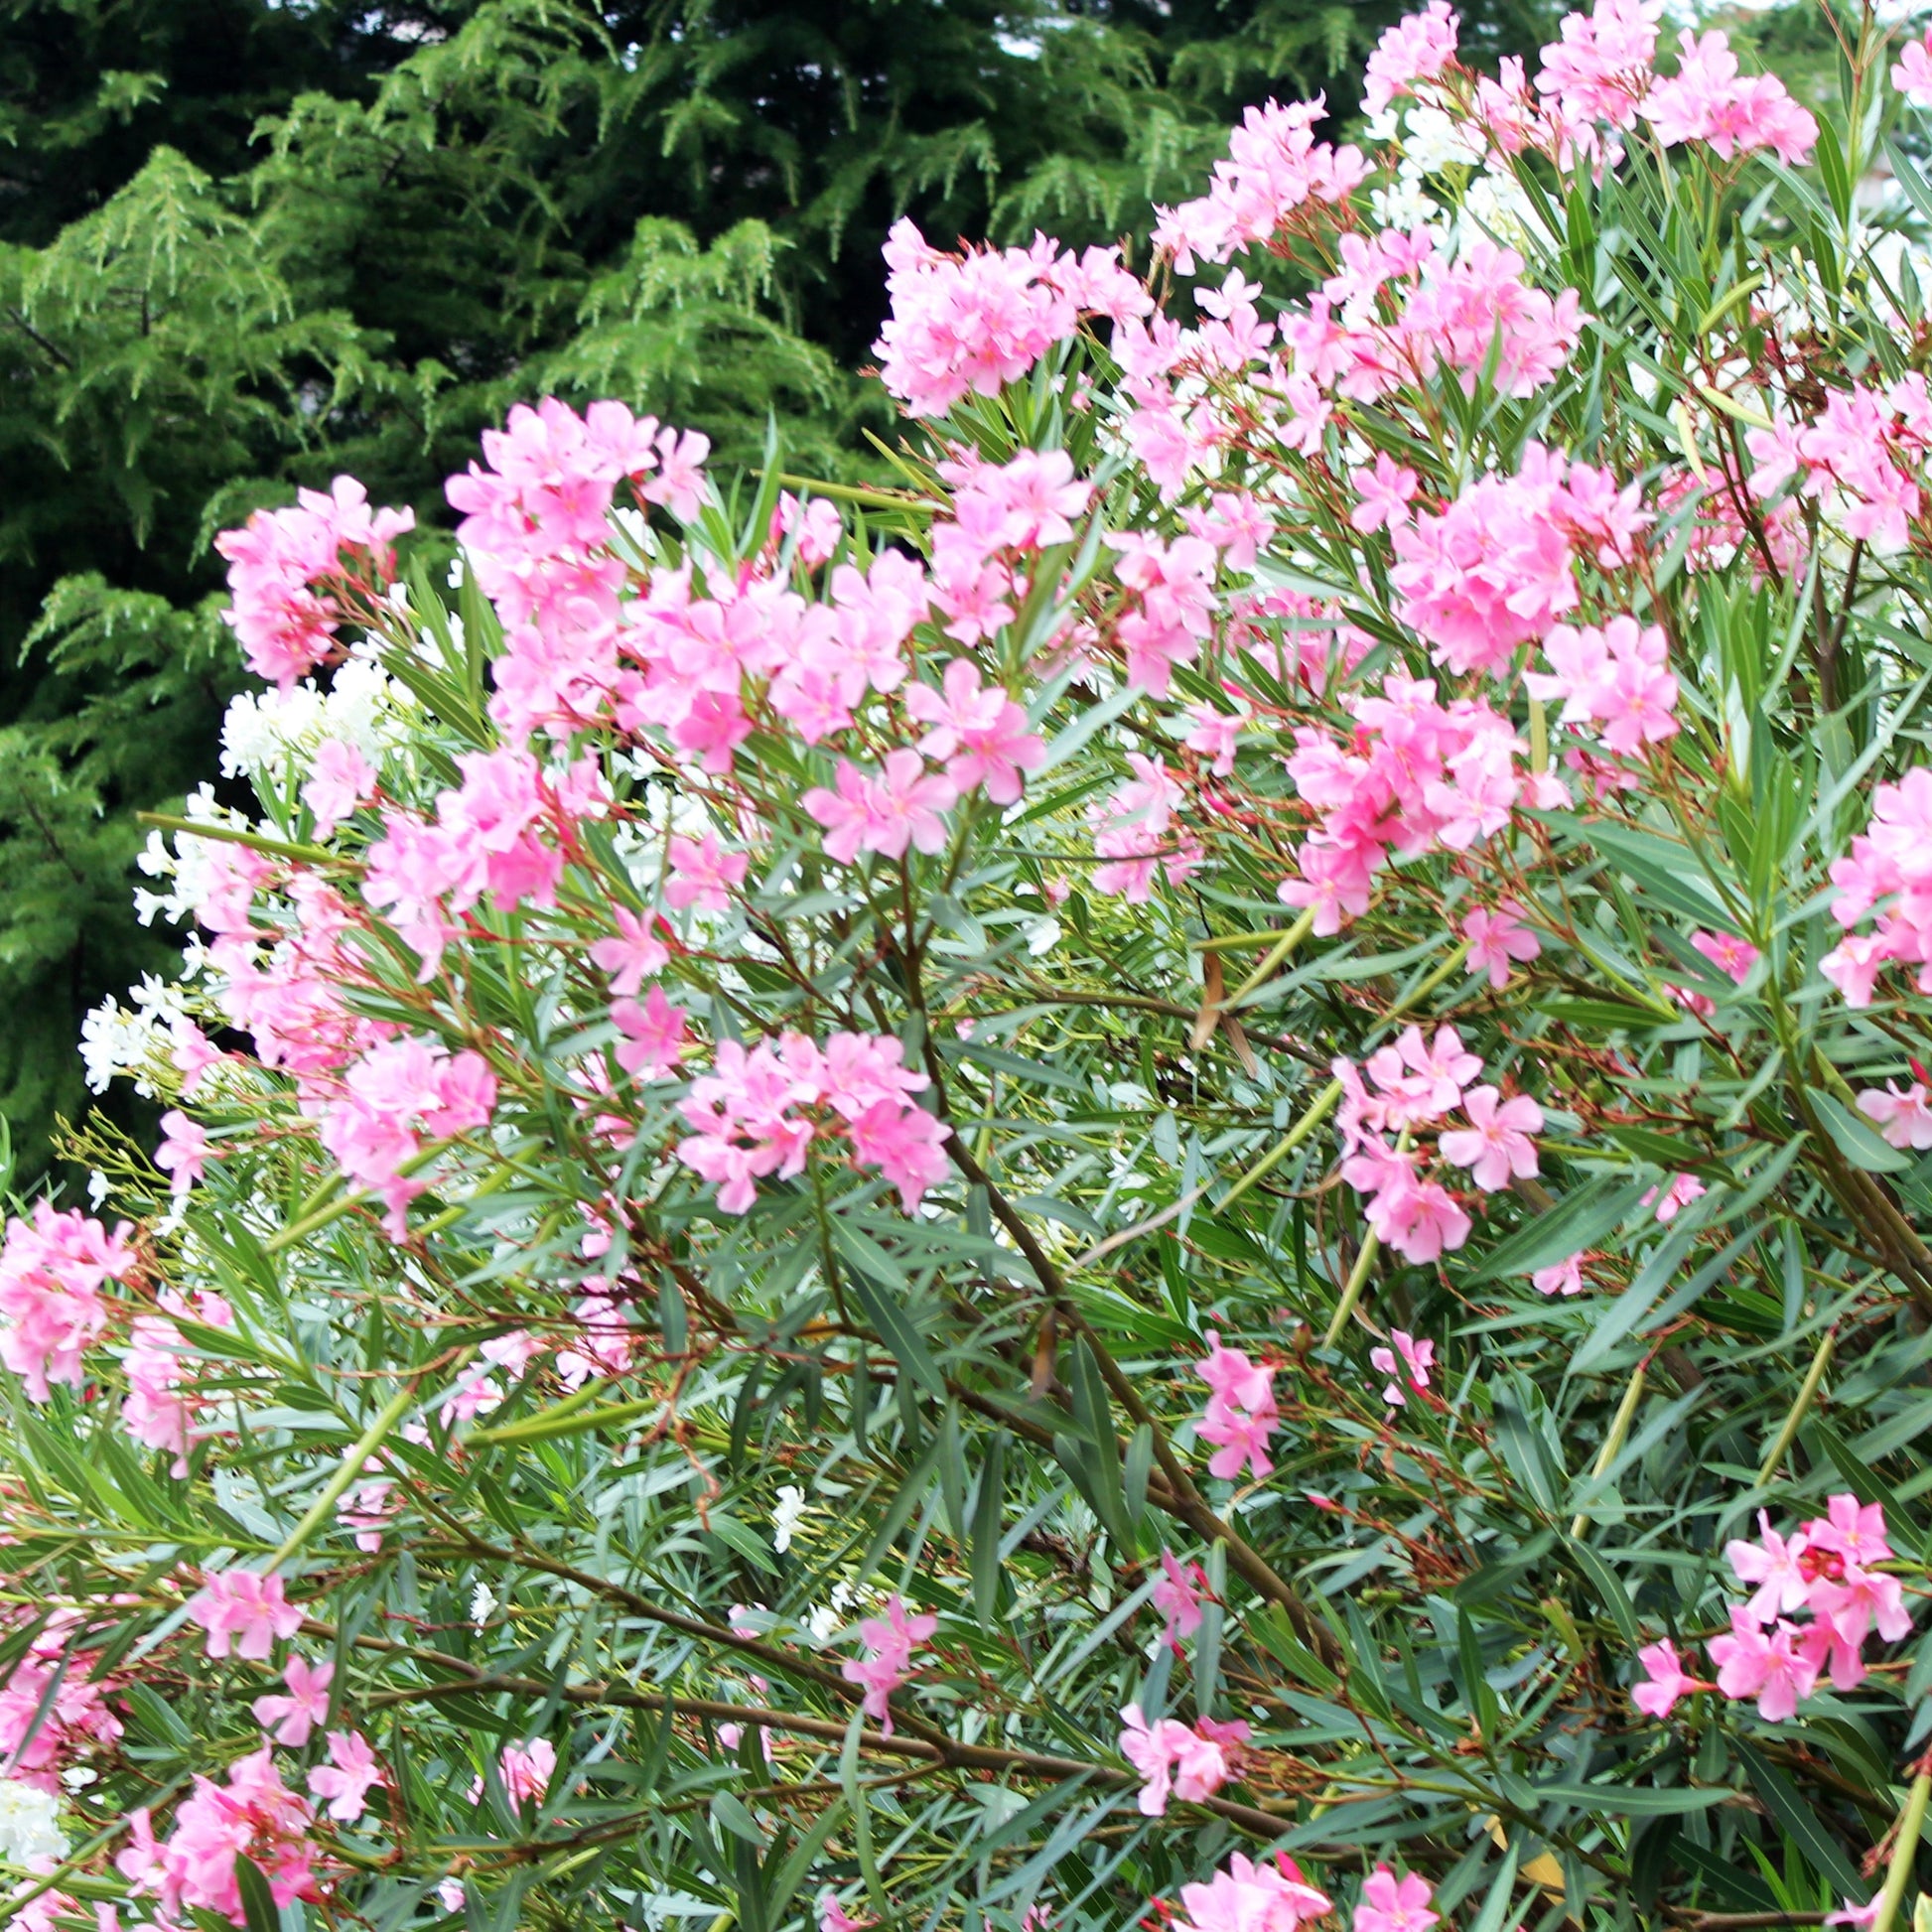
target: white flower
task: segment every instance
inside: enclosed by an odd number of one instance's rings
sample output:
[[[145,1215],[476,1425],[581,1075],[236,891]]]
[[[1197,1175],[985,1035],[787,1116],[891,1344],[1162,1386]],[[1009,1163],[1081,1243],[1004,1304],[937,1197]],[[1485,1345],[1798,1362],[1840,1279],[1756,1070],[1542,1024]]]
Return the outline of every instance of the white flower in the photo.
[[[842,1619],[839,1612],[829,1607],[821,1606],[811,1610],[805,1620],[805,1627],[819,1643],[829,1642],[842,1626]]]
[[[794,1535],[805,1513],[806,1499],[804,1490],[797,1485],[785,1484],[779,1486],[772,1521],[772,1543],[775,1552],[783,1553],[789,1549]]]
[[[480,1583],[475,1586],[470,1606],[470,1619],[475,1627],[482,1629],[500,1606],[486,1584]]]
[[[97,1210],[105,1201],[111,1189],[111,1183],[105,1173],[97,1170],[90,1170],[87,1181],[87,1193],[90,1206]]]
[[[1030,955],[1035,958],[1042,957],[1053,950],[1063,935],[1063,929],[1059,921],[1049,915],[1029,921],[1027,928],[1027,945]]]
[[[68,1852],[68,1841],[59,1826],[60,1799],[18,1779],[0,1778],[0,1860],[24,1869],[60,1861]]]

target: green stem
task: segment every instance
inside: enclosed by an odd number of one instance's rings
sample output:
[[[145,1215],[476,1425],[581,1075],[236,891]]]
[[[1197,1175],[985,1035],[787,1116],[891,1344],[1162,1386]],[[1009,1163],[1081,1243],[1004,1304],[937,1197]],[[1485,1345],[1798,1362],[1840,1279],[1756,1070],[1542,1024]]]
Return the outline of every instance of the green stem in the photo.
[[[1835,1349],[1836,1328],[1829,1328],[1821,1338],[1810,1367],[1793,1404],[1757,1472],[1756,1482],[1759,1488],[1769,1482],[1790,1446],[1820,1387]]]
[[[360,865],[330,849],[298,844],[267,837],[248,829],[199,821],[171,815],[142,811],[134,814],[138,823],[161,830],[187,834],[197,838],[236,844],[267,854],[310,864],[352,866],[359,872]]]
[[[1356,1306],[1366,1282],[1371,1267],[1379,1250],[1379,1238],[1371,1231],[1365,1240],[1343,1291],[1342,1297],[1323,1338],[1323,1348],[1333,1347]]]
[[[1932,1796],[1932,1770],[1921,1769],[1912,1782],[1902,1813],[1884,1884],[1871,1925],[1871,1932],[1890,1932],[1909,1880],[1928,1801]]]
[[[1341,1095],[1342,1087],[1340,1080],[1331,1079],[1316,1096],[1283,1141],[1237,1180],[1215,1208],[1217,1214],[1222,1213],[1276,1168],[1307,1139],[1327,1115]]]
[[[360,1478],[366,1461],[415,1401],[414,1386],[405,1386],[397,1391],[345,1454],[338,1470],[261,1572],[270,1576],[299,1551],[324,1524],[347,1489]]]
[[[1243,998],[1270,979],[1312,927],[1316,909],[1310,905],[1281,936],[1250,975],[1221,1005],[1223,1009],[1237,1007]]]
[[[1641,1360],[1636,1367],[1613,1419],[1608,1433],[1591,1468],[1589,1481],[1593,1483],[1605,1474],[1623,1445],[1643,1392],[1647,1373],[1647,1364]],[[1579,1511],[1572,1520],[1569,1533],[1573,1541],[1582,1537],[1587,1521],[1587,1511]]]

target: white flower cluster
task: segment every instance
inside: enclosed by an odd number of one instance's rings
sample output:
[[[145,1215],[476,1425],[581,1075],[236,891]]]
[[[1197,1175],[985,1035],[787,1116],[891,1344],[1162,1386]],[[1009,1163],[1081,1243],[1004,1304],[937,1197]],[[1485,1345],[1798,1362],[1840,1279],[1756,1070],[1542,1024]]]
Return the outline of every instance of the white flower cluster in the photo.
[[[291,766],[305,771],[322,742],[331,738],[352,746],[370,764],[379,766],[384,753],[407,746],[419,708],[415,695],[387,675],[360,645],[335,673],[326,692],[311,678],[284,692],[272,690],[238,695],[229,705],[221,731],[223,774],[285,782]]]
[[[59,1824],[59,1798],[19,1779],[0,1778],[0,1861],[25,1869],[46,1868],[63,1859],[69,1848]]]
[[[141,1097],[154,1099],[175,1086],[171,1059],[178,1025],[187,1026],[190,1016],[181,987],[149,974],[130,992],[131,1008],[109,998],[83,1016],[80,1048],[88,1090],[103,1093],[115,1076],[129,1076]]]
[[[155,830],[136,863],[149,878],[174,881],[173,891],[160,894],[138,889],[133,897],[137,916],[144,925],[151,925],[157,914],[174,923],[190,919],[208,892],[208,842],[185,832],[174,833],[171,851],[167,835]],[[254,829],[243,813],[216,803],[210,785],[205,783],[184,802],[183,815],[192,821],[243,830]]]

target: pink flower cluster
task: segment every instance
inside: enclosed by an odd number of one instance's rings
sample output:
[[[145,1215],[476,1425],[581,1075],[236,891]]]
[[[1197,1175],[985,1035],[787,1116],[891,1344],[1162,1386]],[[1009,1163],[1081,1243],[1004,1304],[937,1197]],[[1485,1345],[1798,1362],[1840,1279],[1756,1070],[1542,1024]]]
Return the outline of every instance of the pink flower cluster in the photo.
[[[537,1736],[526,1744],[506,1744],[499,1753],[498,1770],[504,1792],[513,1810],[540,1803],[546,1795],[555,1773],[557,1758],[554,1744],[547,1738]],[[483,1798],[486,1784],[480,1775],[472,1783],[469,1794],[473,1804]]]
[[[467,912],[486,897],[499,911],[523,904],[552,907],[564,865],[564,847],[576,821],[601,814],[608,794],[597,761],[588,757],[560,770],[546,771],[527,751],[506,750],[458,756],[463,782],[439,794],[435,819],[426,822],[398,810],[384,814],[384,837],[369,847],[363,894],[369,903],[386,908],[403,937],[423,958],[420,978],[427,984],[459,929],[452,915]]]
[[[285,1788],[267,1745],[231,1764],[225,1786],[198,1774],[193,1792],[179,1807],[167,1841],[157,1841],[147,1809],[132,1814],[130,1842],[114,1862],[137,1895],[154,1895],[165,1924],[183,1923],[184,1910],[209,1912],[243,1928],[248,1922],[236,1873],[237,1859],[246,1858],[263,1871],[277,1906],[322,1898],[314,1867],[318,1852],[308,1835],[316,1818],[311,1804]]]
[[[1760,499],[1773,496],[1792,477],[1802,478],[1800,495],[1819,500],[1827,516],[1849,537],[1883,555],[1904,550],[1924,503],[1916,476],[1932,446],[1932,395],[1922,374],[1910,371],[1880,393],[1862,386],[1830,394],[1821,413],[1801,428],[1786,424],[1746,430],[1746,443],[1755,465],[1748,482],[1751,492]]]
[[[425,1175],[403,1172],[432,1144],[487,1126],[495,1106],[497,1082],[481,1054],[469,1049],[451,1056],[436,1042],[406,1037],[379,1043],[347,1068],[337,1094],[328,1103],[305,1103],[306,1110],[320,1113],[319,1139],[351,1181],[380,1195],[389,1211],[388,1226],[400,1238],[406,1204],[430,1185]]]
[[[858,1631],[867,1653],[861,1658],[846,1660],[841,1667],[842,1678],[863,1690],[862,1710],[890,1735],[893,1728],[890,1696],[911,1673],[912,1649],[928,1641],[937,1629],[937,1615],[927,1613],[907,1616],[899,1594],[890,1596],[885,1617],[862,1620]]]
[[[139,1266],[125,1221],[110,1235],[99,1222],[72,1210],[60,1211],[44,1200],[36,1204],[31,1220],[9,1220],[0,1256],[0,1362],[21,1378],[28,1397],[39,1404],[48,1401],[53,1382],[78,1387],[83,1380],[82,1355],[108,1325],[110,1310],[100,1291],[109,1279],[129,1283]]]
[[[1311,130],[1326,110],[1321,98],[1286,105],[1273,101],[1247,108],[1240,126],[1231,133],[1228,158],[1215,163],[1206,196],[1172,208],[1158,209],[1154,246],[1171,257],[1179,273],[1192,274],[1196,259],[1217,263],[1254,244],[1271,242],[1292,214],[1306,206],[1343,204],[1369,175],[1368,162],[1353,144],[1337,148],[1315,139]]]
[[[1458,20],[1447,0],[1431,0],[1426,12],[1409,15],[1384,32],[1365,66],[1362,110],[1370,116],[1380,115],[1399,96],[1411,94],[1417,81],[1436,79],[1457,53]]]
[[[266,1576],[243,1569],[206,1573],[204,1587],[188,1604],[189,1619],[207,1632],[207,1655],[221,1659],[231,1654],[250,1661],[266,1661],[276,1640],[294,1637],[303,1622],[303,1609],[287,1601],[284,1581],[279,1575]]]
[[[1173,1932],[1295,1932],[1296,1927],[1322,1918],[1334,1908],[1330,1898],[1307,1882],[1293,1859],[1279,1853],[1272,1863],[1256,1863],[1239,1853],[1232,1855],[1227,1867],[1212,1874],[1208,1882],[1183,1884],[1180,1891],[1181,1913],[1173,1920]]]
[[[1830,1497],[1826,1516],[1810,1520],[1787,1538],[1771,1530],[1767,1514],[1760,1511],[1757,1541],[1731,1540],[1725,1551],[1732,1572],[1753,1593],[1729,1609],[1730,1631],[1709,1642],[1720,1693],[1731,1700],[1755,1699],[1759,1714],[1770,1723],[1788,1722],[1825,1673],[1840,1691],[1855,1689],[1865,1675],[1862,1646],[1872,1631],[1885,1643],[1908,1636],[1913,1622],[1898,1580],[1874,1567],[1891,1559],[1881,1504],[1861,1505],[1855,1495],[1843,1493]],[[1665,1640],[1638,1653],[1646,1678],[1631,1692],[1636,1708],[1661,1719],[1680,1697],[1710,1686],[1684,1673],[1674,1646]],[[1790,1615],[1809,1608],[1811,1622],[1796,1625]]]
[[[1687,30],[1680,34],[1681,57],[1678,73],[1653,85],[1639,109],[1666,147],[1693,141],[1706,143],[1723,159],[1768,147],[1788,166],[1802,166],[1810,157],[1819,132],[1813,115],[1790,97],[1782,82],[1769,74],[1742,75],[1725,34],[1714,30],[1698,36]]]
[[[0,1684],[0,1774],[53,1793],[59,1791],[58,1771],[77,1755],[97,1746],[112,1746],[124,1728],[107,1702],[116,1682],[94,1676],[99,1652],[72,1648],[77,1613],[61,1607],[50,1614]]]
[[[218,534],[213,547],[227,560],[231,605],[221,615],[239,638],[252,670],[286,690],[335,649],[337,630],[358,605],[365,608],[384,592],[393,571],[392,539],[414,527],[412,510],[370,509],[361,483],[340,476],[329,492],[301,489],[295,507],[254,512],[243,527]]]
[[[1266,1478],[1274,1467],[1268,1449],[1269,1436],[1281,1417],[1273,1390],[1273,1369],[1254,1363],[1244,1351],[1229,1348],[1210,1330],[1208,1355],[1193,1367],[1210,1392],[1204,1416],[1196,1426],[1197,1435],[1216,1449],[1209,1462],[1210,1475],[1226,1479],[1238,1479],[1245,1463],[1258,1481]]]
[[[1507,719],[1484,704],[1464,699],[1439,704],[1436,684],[1391,674],[1380,693],[1347,700],[1357,728],[1346,748],[1311,726],[1299,726],[1287,768],[1302,796],[1321,817],[1297,854],[1300,874],[1278,888],[1284,903],[1314,909],[1313,931],[1326,936],[1368,909],[1374,877],[1390,857],[1405,860],[1439,847],[1459,853],[1506,827],[1519,800],[1545,806],[1568,802],[1560,781],[1547,774],[1525,774],[1516,761],[1527,751]]]
[[[1079,259],[1041,236],[1029,249],[975,250],[953,257],[930,247],[911,220],[902,217],[892,229],[885,250],[891,311],[875,346],[885,386],[916,416],[940,416],[968,394],[990,395],[1027,372],[1049,348],[1075,335],[1083,314],[1103,314],[1116,322],[1146,314],[1153,304],[1142,285],[1122,266],[1118,248],[1090,248]]]
[[[1567,288],[1554,298],[1530,284],[1523,257],[1513,249],[1479,238],[1453,257],[1440,250],[1432,232],[1389,229],[1370,234],[1344,233],[1337,242],[1341,263],[1303,312],[1283,318],[1280,340],[1291,350],[1295,381],[1359,401],[1374,401],[1445,369],[1466,396],[1485,375],[1496,392],[1516,398],[1529,396],[1559,373],[1581,340],[1585,319],[1577,292]],[[1407,521],[1400,497],[1384,505],[1381,521]]]
[[[903,1065],[903,1048],[897,1038],[842,1033],[831,1035],[822,1050],[801,1034],[787,1033],[775,1043],[761,1040],[748,1051],[738,1040],[720,1041],[712,1069],[695,1080],[679,1111],[695,1133],[678,1144],[678,1157],[687,1167],[719,1186],[718,1205],[727,1213],[743,1213],[753,1204],[760,1177],[792,1178],[803,1172],[810,1146],[820,1138],[843,1138],[854,1162],[879,1169],[911,1211],[947,1170],[942,1145],[950,1130],[909,1098],[929,1085],[926,1074]]]
[[[168,1450],[173,1457],[172,1472],[179,1478],[189,1473],[188,1452],[207,1432],[199,1426],[209,1402],[197,1392],[187,1343],[172,1314],[219,1328],[232,1326],[232,1313],[224,1299],[205,1291],[191,1301],[172,1290],[163,1290],[158,1299],[164,1313],[135,1315],[129,1326],[128,1343],[120,1358],[127,1383],[119,1424],[130,1439],[148,1448]]]
[[[1854,1009],[1870,1005],[1879,973],[1890,963],[1917,965],[1919,991],[1932,991],[1932,766],[1909,769],[1899,780],[1875,787],[1868,829],[1853,839],[1851,854],[1832,863],[1829,876],[1838,890],[1831,912],[1848,934],[1821,962],[1821,970]],[[1852,930],[1875,914],[1875,928],[1867,934]]]
[[[1090,878],[1095,892],[1123,897],[1130,904],[1148,902],[1160,878],[1176,887],[1192,876],[1205,858],[1199,839],[1176,823],[1188,794],[1160,760],[1140,753],[1127,753],[1125,761],[1136,776],[1106,797],[1091,802],[1086,810],[1097,857],[1102,861]]]
[[[1117,1747],[1144,1779],[1137,1806],[1145,1817],[1165,1816],[1171,1797],[1193,1803],[1213,1795],[1234,1773],[1251,1727],[1244,1722],[1201,1719],[1191,1727],[1170,1718],[1149,1726],[1139,1704],[1131,1704],[1122,1711],[1123,1727]]]
[[[1342,1178],[1367,1198],[1366,1216],[1379,1241],[1413,1263],[1429,1263],[1464,1245],[1472,1222],[1448,1186],[1428,1173],[1432,1150],[1416,1138],[1459,1109],[1466,1125],[1440,1130],[1433,1153],[1451,1167],[1466,1169],[1478,1189],[1490,1193],[1539,1172],[1534,1136],[1542,1130],[1543,1112],[1527,1095],[1505,1097],[1495,1085],[1475,1085],[1482,1061],[1464,1048],[1455,1028],[1444,1025],[1430,1041],[1412,1025],[1395,1043],[1378,1049],[1365,1063],[1369,1085],[1354,1062],[1338,1057],[1331,1070],[1344,1089],[1338,1117],[1343,1143]]]
[[[1607,569],[1630,560],[1635,534],[1651,519],[1640,508],[1636,484],[1619,491],[1610,473],[1568,461],[1561,455],[1532,444],[1514,478],[1483,477],[1472,483],[1440,513],[1393,525],[1398,616],[1428,641],[1435,659],[1456,673],[1503,671],[1518,645],[1545,639],[1580,599],[1573,566],[1580,547]]]
[[[1546,701],[1562,700],[1561,723],[1597,725],[1601,744],[1611,752],[1629,756],[1675,735],[1678,684],[1668,668],[1668,642],[1661,625],[1640,626],[1634,618],[1620,615],[1601,627],[1558,625],[1543,639],[1543,652],[1551,667],[1550,673],[1527,672],[1524,682],[1531,695]]]

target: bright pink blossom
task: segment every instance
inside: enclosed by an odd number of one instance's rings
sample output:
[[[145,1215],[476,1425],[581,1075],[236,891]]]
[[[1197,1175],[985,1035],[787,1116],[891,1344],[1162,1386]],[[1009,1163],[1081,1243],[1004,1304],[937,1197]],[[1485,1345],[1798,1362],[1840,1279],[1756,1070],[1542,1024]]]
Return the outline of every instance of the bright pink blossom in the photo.
[[[1438,1142],[1443,1159],[1469,1171],[1476,1186],[1490,1193],[1508,1185],[1511,1179],[1535,1175],[1539,1170],[1534,1138],[1543,1128],[1543,1112],[1533,1100],[1521,1094],[1503,1100],[1497,1088],[1485,1085],[1467,1091],[1461,1105],[1471,1127],[1443,1133]]]
[[[1675,1645],[1667,1639],[1640,1649],[1637,1655],[1645,1673],[1644,1681],[1635,1686],[1631,1693],[1632,1703],[1638,1711],[1657,1719],[1665,1718],[1680,1698],[1710,1687],[1683,1671]]]
[[[1295,1927],[1322,1918],[1333,1909],[1331,1900],[1304,1880],[1297,1865],[1283,1853],[1271,1864],[1254,1862],[1236,1852],[1225,1869],[1215,1872],[1207,1882],[1182,1885],[1180,1894],[1182,1913],[1173,1920],[1174,1932],[1294,1932]]]
[[[1430,1387],[1435,1348],[1433,1341],[1418,1339],[1398,1328],[1390,1333],[1394,1348],[1378,1346],[1369,1351],[1371,1366],[1381,1375],[1391,1378],[1382,1391],[1383,1401],[1392,1407],[1405,1406],[1410,1392],[1421,1393]]]

